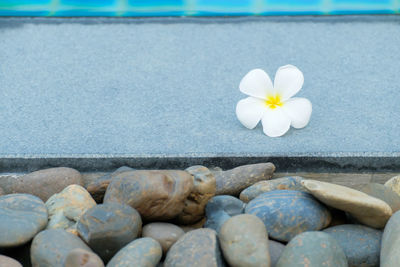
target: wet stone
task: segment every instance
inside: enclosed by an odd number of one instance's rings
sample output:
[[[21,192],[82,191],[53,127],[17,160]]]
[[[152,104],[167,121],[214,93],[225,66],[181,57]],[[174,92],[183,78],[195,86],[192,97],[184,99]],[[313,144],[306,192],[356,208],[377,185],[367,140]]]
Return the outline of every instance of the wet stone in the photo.
[[[347,258],[349,266],[356,267],[375,267],[379,266],[379,260],[381,244],[382,231],[362,225],[347,224],[345,225],[340,225],[328,228],[322,231],[328,234],[336,240],[343,250]]]
[[[197,229],[199,230],[194,230],[187,233],[183,236],[172,246],[168,252],[164,263],[164,267],[184,267],[188,266],[209,267],[225,266],[219,246],[216,232],[211,229]]]
[[[134,209],[129,206],[116,203],[107,203],[105,204],[98,204],[85,212],[78,221],[77,228],[79,235],[89,246],[97,254],[106,262],[110,260],[113,255],[123,247],[138,237],[142,228],[142,222],[139,213]]]
[[[148,221],[165,220],[173,219],[183,211],[186,199],[192,190],[193,186],[193,177],[188,172],[176,170],[147,170],[143,171],[131,171],[122,173],[114,177],[107,189],[104,199],[104,203],[117,202],[115,203],[126,204],[138,210],[144,220]]]
[[[229,195],[238,196],[242,190],[258,182],[263,180],[267,180],[271,178],[275,170],[274,164],[270,163],[261,163],[257,164],[245,165],[229,170],[225,171],[214,171],[213,173],[216,179],[216,195]]]
[[[154,239],[159,242],[162,248],[164,255],[166,254],[169,249],[179,238],[186,233],[179,227],[173,224],[160,222],[154,222],[156,223],[151,223],[144,226],[142,233],[142,237],[149,237]]]
[[[380,257],[380,267],[392,267],[397,266],[400,262],[400,252],[399,254],[400,248],[400,211],[397,211],[389,220],[385,226],[382,238]]]
[[[320,267],[324,266],[341,267],[348,267],[346,256],[339,244],[328,234],[321,232],[310,231],[310,232],[301,233],[292,239],[286,246],[276,266],[277,267]]]
[[[285,248],[285,245],[279,242],[273,240],[269,240],[269,250],[271,265],[271,267],[275,267],[282,253]]]
[[[385,186],[389,188],[400,196],[400,175],[398,176],[393,177],[387,181],[384,185]]]
[[[22,267],[22,265],[16,260],[12,258],[2,255],[0,255],[0,266],[3,267]]]
[[[42,200],[35,196],[27,194],[7,194],[9,195],[0,196],[0,247],[12,247],[24,244],[31,240],[39,231],[46,227],[48,219],[47,210],[45,205]]]
[[[77,248],[79,249],[74,249],[69,252],[66,258],[64,267],[104,267],[104,264],[100,257],[94,253],[81,249]]]
[[[264,224],[257,216],[246,214],[242,214],[229,218],[223,225],[218,235],[222,251],[225,259],[230,266],[245,267],[270,267],[270,259],[268,243],[268,235]]]
[[[240,199],[246,203],[247,203],[259,195],[266,192],[277,190],[289,190],[306,191],[301,184],[303,178],[299,176],[290,176],[288,177],[279,178],[265,181],[260,181],[245,189],[240,193]]]
[[[221,196],[216,196],[211,199],[206,206],[206,215],[207,219],[204,225],[205,228],[209,228],[213,229],[218,232],[225,221],[229,219],[232,216],[238,215],[243,213],[245,206],[245,204],[239,199],[229,195],[219,195]]]
[[[107,267],[130,267],[134,266],[153,267],[157,266],[162,256],[162,250],[160,244],[155,240],[151,238],[145,237],[147,238],[140,238],[133,241],[121,249],[111,260],[107,265]]]
[[[391,208],[393,213],[394,213],[399,210],[400,210],[400,196],[391,189],[381,184],[375,183],[370,183],[365,185],[359,190],[369,195],[382,200],[388,204]]]
[[[327,208],[316,200],[312,195],[301,191],[287,190],[277,190],[264,193],[260,195],[248,203],[245,210],[245,213],[255,215],[263,221],[270,237],[277,240],[286,242],[291,240],[295,236],[303,232],[320,230],[328,226],[331,220],[331,214]]]
[[[34,237],[31,247],[31,260],[33,266],[63,267],[66,259],[69,253],[73,250],[79,248],[87,251],[92,252],[90,248],[78,237],[64,230],[60,229],[50,229],[41,232]]]

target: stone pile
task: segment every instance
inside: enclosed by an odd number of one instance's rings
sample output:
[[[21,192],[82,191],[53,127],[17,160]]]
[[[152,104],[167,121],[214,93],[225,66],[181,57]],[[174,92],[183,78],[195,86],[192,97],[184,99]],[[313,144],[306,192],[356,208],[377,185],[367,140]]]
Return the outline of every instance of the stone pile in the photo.
[[[0,179],[0,266],[68,267],[189,266],[199,266],[288,267],[292,266],[311,267],[329,266],[342,267],[350,266],[367,267],[379,266],[388,267],[400,266],[400,176],[394,177],[385,184],[368,184],[357,190],[343,186],[296,177],[272,178],[275,168],[272,162],[241,166],[227,171],[199,166],[193,166],[185,170],[137,170],[127,167],[122,167],[113,172],[87,183],[78,171],[70,168],[55,168],[37,171],[17,178]]]

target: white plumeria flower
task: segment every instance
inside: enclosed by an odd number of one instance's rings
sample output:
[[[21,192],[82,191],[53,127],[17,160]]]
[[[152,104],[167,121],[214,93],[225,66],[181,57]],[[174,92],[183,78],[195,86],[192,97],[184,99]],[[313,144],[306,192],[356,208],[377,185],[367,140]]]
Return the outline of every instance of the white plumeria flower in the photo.
[[[270,78],[266,72],[260,69],[251,70],[241,81],[239,87],[241,92],[250,96],[239,101],[236,107],[236,115],[240,122],[247,128],[252,129],[256,127],[261,119],[263,127],[263,132],[270,137],[277,137],[285,134],[291,126],[295,128],[303,128],[308,124],[312,111],[312,104],[307,98],[292,98],[301,88],[304,82],[304,77],[301,71],[296,67],[292,65],[286,65],[279,68],[276,73],[273,86]]]

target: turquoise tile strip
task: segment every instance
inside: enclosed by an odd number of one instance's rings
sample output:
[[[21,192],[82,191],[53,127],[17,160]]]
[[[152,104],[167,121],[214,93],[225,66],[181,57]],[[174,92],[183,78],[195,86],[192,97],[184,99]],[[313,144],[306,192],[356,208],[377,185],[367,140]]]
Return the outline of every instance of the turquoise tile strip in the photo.
[[[325,15],[348,14],[396,14],[400,13],[400,0],[0,0],[0,16],[65,16],[69,17],[82,16],[109,16],[113,17],[126,16],[226,16],[251,15]]]

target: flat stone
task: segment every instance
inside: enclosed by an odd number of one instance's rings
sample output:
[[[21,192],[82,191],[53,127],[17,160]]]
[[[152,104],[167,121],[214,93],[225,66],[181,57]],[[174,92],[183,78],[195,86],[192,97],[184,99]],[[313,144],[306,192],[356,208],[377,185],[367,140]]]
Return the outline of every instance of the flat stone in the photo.
[[[347,258],[349,266],[356,267],[379,267],[379,261],[381,245],[382,231],[361,225],[347,224],[345,225],[339,225],[325,229],[323,232],[328,233],[331,237],[335,239],[343,250]]]
[[[389,220],[384,229],[381,246],[380,257],[380,267],[389,267],[398,266],[400,259],[400,252],[399,254],[400,248],[400,211],[397,211]]]
[[[177,222],[181,224],[193,224],[203,219],[205,212],[205,207],[209,200],[215,195],[216,189],[216,180],[214,176],[209,169],[203,166],[193,166],[186,169],[185,171],[189,172],[194,178],[194,184],[193,188],[191,192],[185,201],[185,204],[182,213],[179,214],[177,218]]]
[[[400,195],[400,175],[396,176],[395,176],[388,180],[384,185],[389,188],[395,192],[399,195]]]
[[[46,229],[55,229],[59,228],[64,229],[76,229],[76,224],[82,214],[88,209],[96,205],[96,203],[86,189],[79,185],[74,184],[67,186],[62,192],[52,195],[46,202],[46,206],[48,211],[49,217],[49,221]]]
[[[282,253],[285,248],[285,245],[279,242],[273,240],[269,240],[268,242],[269,246],[269,250],[271,265],[271,267],[275,267]]]
[[[245,209],[245,213],[255,215],[263,221],[270,237],[277,240],[287,242],[297,235],[303,232],[320,230],[328,226],[331,220],[331,215],[327,208],[316,200],[312,195],[301,191],[289,190],[277,190],[264,193],[260,195],[248,203]]]
[[[0,255],[0,266],[5,267],[23,267],[19,262],[12,258],[2,255]]]
[[[130,206],[116,203],[107,203],[103,204],[99,204],[86,211],[80,218],[77,225],[77,230],[80,236],[89,246],[97,254],[106,262],[107,262],[123,247],[138,237],[142,229],[142,221],[138,212]]]
[[[122,173],[114,177],[107,190],[104,199],[104,203],[115,202],[129,205],[138,210],[144,220],[168,220],[174,218],[183,211],[185,202],[193,187],[193,178],[188,172],[176,170],[145,170],[143,171],[132,171]]]
[[[224,171],[214,171],[213,173],[215,177],[217,185],[216,192],[217,195],[229,195],[238,196],[241,191],[257,182],[263,180],[267,180],[271,178],[275,170],[274,164],[270,163],[260,163],[258,164],[253,164],[240,166],[230,170]]]
[[[197,229],[199,230],[194,230],[187,233],[183,236],[172,246],[168,252],[164,262],[164,267],[184,267],[189,266],[210,267],[225,266],[219,246],[217,235],[215,231],[211,229]]]
[[[71,251],[78,248],[85,250],[89,252],[92,252],[90,248],[78,237],[64,230],[60,229],[48,229],[50,230],[45,230],[36,235],[32,242],[31,249],[31,261],[33,266],[43,266],[60,267],[64,267],[65,260]]]
[[[312,180],[305,180],[301,182],[305,188],[319,200],[329,206],[348,212],[361,223],[376,228],[383,228],[392,214],[392,211],[389,205],[385,202],[381,200],[354,189],[339,185],[323,182]]]
[[[289,190],[306,191],[301,184],[303,178],[298,176],[291,176],[287,177],[279,178],[276,179],[258,182],[247,188],[243,190],[240,194],[240,199],[246,203],[247,203],[259,195],[266,192],[277,190]]]
[[[270,259],[268,241],[268,235],[264,223],[257,216],[246,214],[242,214],[229,218],[223,225],[218,235],[222,251],[225,259],[230,266],[245,267],[270,267]]]
[[[144,226],[142,233],[142,237],[149,237],[154,239],[159,242],[162,248],[164,256],[169,249],[181,236],[186,233],[179,227],[173,224],[161,222],[154,222],[156,223],[151,223]]]
[[[204,225],[205,228],[209,228],[213,229],[218,232],[223,224],[227,220],[232,216],[238,215],[243,213],[245,207],[245,203],[240,200],[239,199],[229,195],[219,195],[221,196],[216,196],[211,199],[206,206],[206,215],[207,219]]]
[[[104,264],[100,257],[94,253],[88,251],[83,249],[78,248],[70,251],[66,257],[64,267],[104,267]]]
[[[53,168],[36,171],[14,179],[14,183],[10,193],[25,193],[34,195],[39,197],[45,202],[54,194],[60,192],[69,185],[76,184],[83,185],[81,174],[77,170],[70,168],[61,167],[57,168]]]
[[[382,200],[387,203],[391,207],[392,211],[392,213],[394,213],[399,210],[400,210],[400,196],[391,189],[381,184],[375,183],[368,183],[370,184],[366,184],[360,188],[360,192],[361,191],[369,195]]]
[[[111,182],[112,178],[121,173],[134,170],[135,169],[126,166],[122,166],[113,172],[100,177],[94,181],[90,183],[87,187],[88,192],[89,192],[97,203],[102,203],[103,201],[104,195],[110,182]]]
[[[155,267],[159,262],[162,256],[162,250],[160,244],[155,240],[151,238],[145,237],[147,238],[140,238],[133,241],[121,249],[111,260],[107,265],[107,267],[127,267],[138,266]]]
[[[46,227],[48,219],[47,210],[45,205],[42,200],[35,196],[27,194],[8,194],[0,197],[0,247],[12,247],[22,245],[29,241],[41,230]]]

